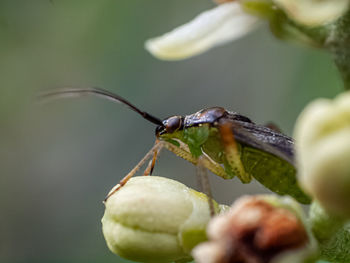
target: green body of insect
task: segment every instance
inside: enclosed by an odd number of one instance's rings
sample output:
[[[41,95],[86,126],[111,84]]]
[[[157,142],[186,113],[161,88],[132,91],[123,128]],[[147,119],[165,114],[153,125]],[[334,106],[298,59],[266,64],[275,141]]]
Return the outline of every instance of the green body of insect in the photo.
[[[161,120],[139,109],[123,98],[110,92],[100,89],[90,88],[86,89],[63,89],[49,92],[40,96],[42,100],[46,98],[88,94],[93,94],[116,102],[123,103],[149,121],[157,125],[156,131],[157,143],[152,149],[128,175],[123,178],[120,182],[109,194],[107,198],[127,182],[154,152],[154,157],[145,174],[151,174],[160,148],[164,147],[181,157],[197,165],[203,166],[224,179],[230,179],[236,176],[244,183],[249,183],[253,177],[272,191],[281,195],[290,195],[300,202],[306,204],[310,202],[309,197],[299,188],[296,177],[296,170],[294,166],[294,143],[292,139],[272,129],[254,123],[248,118],[237,113],[228,111],[220,107],[208,108],[186,116],[174,116]]]
[[[194,114],[183,117],[181,116],[173,116],[163,121],[163,125],[157,128],[156,134],[159,139],[173,145],[173,147],[166,147],[179,156],[192,162],[202,156],[209,160],[203,164],[211,171],[225,179],[230,179],[236,176],[244,183],[249,183],[252,177],[274,192],[281,195],[290,195],[300,202],[306,204],[310,202],[309,198],[299,187],[296,178],[296,171],[293,164],[293,141],[288,137],[266,127],[253,123],[247,118],[236,113],[229,112],[222,108],[217,107],[202,110]]]

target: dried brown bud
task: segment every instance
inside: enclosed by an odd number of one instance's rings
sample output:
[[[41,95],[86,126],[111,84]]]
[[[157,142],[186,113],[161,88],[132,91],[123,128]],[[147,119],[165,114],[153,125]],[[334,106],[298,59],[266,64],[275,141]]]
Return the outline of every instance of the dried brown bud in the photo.
[[[240,198],[227,213],[218,216],[211,221],[208,228],[208,235],[211,241],[200,245],[193,252],[196,262],[203,263],[265,263],[269,262],[276,256],[284,252],[302,247],[308,243],[308,236],[303,224],[296,211],[289,209],[284,205],[280,205],[274,200],[272,202],[264,196],[249,197]]]

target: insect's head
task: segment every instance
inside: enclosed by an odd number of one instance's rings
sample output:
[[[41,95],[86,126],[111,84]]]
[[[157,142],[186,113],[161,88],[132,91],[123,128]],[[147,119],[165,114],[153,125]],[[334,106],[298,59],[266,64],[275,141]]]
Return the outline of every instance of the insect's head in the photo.
[[[156,136],[158,137],[165,134],[171,134],[183,128],[184,122],[184,117],[182,116],[172,116],[162,121],[162,125],[157,126],[156,131]]]

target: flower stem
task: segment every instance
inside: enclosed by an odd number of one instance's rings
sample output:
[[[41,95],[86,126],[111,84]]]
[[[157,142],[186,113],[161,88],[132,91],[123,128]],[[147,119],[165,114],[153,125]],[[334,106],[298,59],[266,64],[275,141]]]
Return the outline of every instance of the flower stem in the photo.
[[[327,49],[333,54],[335,62],[340,72],[344,82],[345,89],[350,90],[350,11],[346,14],[336,22],[333,25],[327,40],[325,44]]]
[[[334,216],[327,213],[318,203],[314,202],[312,205],[310,212],[310,217],[309,221],[313,233],[318,242],[320,251],[320,255],[322,259],[327,260],[333,262],[345,263],[350,261],[350,228],[349,221],[340,217]]]

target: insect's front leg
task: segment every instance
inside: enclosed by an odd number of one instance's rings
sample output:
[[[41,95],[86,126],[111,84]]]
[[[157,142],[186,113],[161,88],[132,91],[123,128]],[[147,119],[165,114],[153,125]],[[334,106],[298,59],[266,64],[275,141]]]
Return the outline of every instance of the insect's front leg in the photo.
[[[234,140],[233,126],[232,122],[224,119],[220,119],[217,125],[221,136],[221,140],[224,148],[225,158],[227,162],[228,167],[232,172],[235,175],[244,183],[248,183],[252,180],[251,175],[246,172],[243,165],[238,147],[235,138]]]
[[[146,168],[145,174],[148,169],[149,169],[150,174],[152,172],[156,158],[159,152],[163,146],[163,142],[161,142],[157,140],[155,144],[151,149],[140,161],[122,180],[121,179],[119,183],[113,187],[104,200],[104,202],[106,202],[110,196],[114,194],[117,191],[123,186],[124,186],[131,177],[134,176],[144,163],[153,156],[153,157],[152,161],[148,167],[150,167],[150,168]]]
[[[157,139],[156,140],[155,145],[157,145],[159,146],[158,149],[154,149],[154,152],[153,157],[150,161],[148,165],[143,174],[143,176],[148,176],[152,175],[155,165],[157,159],[159,155],[161,150],[163,147],[163,142],[162,142]]]

